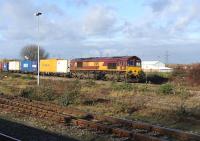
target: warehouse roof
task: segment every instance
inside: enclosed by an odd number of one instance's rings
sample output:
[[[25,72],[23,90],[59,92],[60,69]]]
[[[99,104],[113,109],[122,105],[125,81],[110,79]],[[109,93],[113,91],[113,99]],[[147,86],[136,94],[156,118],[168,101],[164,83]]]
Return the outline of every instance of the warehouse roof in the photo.
[[[162,63],[161,61],[142,61],[142,64],[151,65],[159,63]],[[163,63],[163,64],[164,64],[165,63]]]

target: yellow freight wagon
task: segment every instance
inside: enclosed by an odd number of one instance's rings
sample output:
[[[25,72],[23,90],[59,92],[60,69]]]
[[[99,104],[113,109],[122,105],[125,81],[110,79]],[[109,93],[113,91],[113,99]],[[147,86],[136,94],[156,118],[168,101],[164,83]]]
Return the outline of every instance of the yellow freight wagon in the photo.
[[[56,73],[57,71],[57,59],[46,59],[44,60],[40,60],[40,72],[43,73]]]

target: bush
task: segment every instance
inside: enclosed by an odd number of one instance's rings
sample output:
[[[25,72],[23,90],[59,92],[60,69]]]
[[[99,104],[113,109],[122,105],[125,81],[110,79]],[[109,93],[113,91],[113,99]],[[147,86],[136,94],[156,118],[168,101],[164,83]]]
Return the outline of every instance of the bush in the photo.
[[[174,67],[174,70],[172,74],[173,79],[175,77],[185,77],[187,75],[186,71],[183,67],[179,66],[178,65],[175,69]]]
[[[199,86],[200,84],[200,64],[192,64],[194,65],[189,65],[179,66],[175,68],[172,76],[172,80],[179,83],[186,85],[192,86],[196,86],[194,85]]]
[[[170,94],[174,93],[174,88],[172,84],[168,83],[166,84],[162,84],[159,89],[160,92],[164,94]]]
[[[188,76],[189,82],[193,85],[200,85],[200,64],[195,65],[191,66],[190,70],[189,68]]]
[[[35,100],[46,101],[50,101],[55,99],[55,97],[54,92],[50,86],[46,86],[42,85],[41,86],[29,87],[25,89],[24,88],[21,92],[21,96],[27,98]]]
[[[39,96],[43,98],[41,99],[45,101],[50,101],[55,99],[55,97],[53,89],[49,86],[42,86],[40,87],[39,88]]]
[[[71,104],[73,104],[77,102],[77,98],[79,97],[80,93],[81,92],[77,89],[73,90],[75,91],[65,91],[64,96],[63,94],[60,98],[60,102],[62,106],[67,106]]]
[[[73,82],[68,85],[68,87],[66,87],[63,94],[59,99],[60,104],[63,106],[67,106],[71,104],[77,103],[78,101],[79,96],[80,98],[81,88],[81,83],[77,80]]]
[[[145,82],[145,73],[142,71],[140,71],[138,75],[138,82],[143,83]]]
[[[34,92],[34,88],[24,88],[26,89],[22,89],[20,93],[21,96],[27,98],[32,98],[34,94],[33,95]]]

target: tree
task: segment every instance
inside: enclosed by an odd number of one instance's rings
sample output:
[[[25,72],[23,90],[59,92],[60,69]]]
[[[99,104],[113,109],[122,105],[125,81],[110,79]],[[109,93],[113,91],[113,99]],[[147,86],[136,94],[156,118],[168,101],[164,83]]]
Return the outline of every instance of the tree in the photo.
[[[34,45],[26,45],[26,46],[22,48],[21,53],[20,52],[21,57],[26,59],[30,60],[34,61],[32,60],[37,60],[38,58],[38,46],[33,44]],[[40,48],[40,59],[44,59],[48,58],[49,54],[49,53],[45,51],[41,46]]]

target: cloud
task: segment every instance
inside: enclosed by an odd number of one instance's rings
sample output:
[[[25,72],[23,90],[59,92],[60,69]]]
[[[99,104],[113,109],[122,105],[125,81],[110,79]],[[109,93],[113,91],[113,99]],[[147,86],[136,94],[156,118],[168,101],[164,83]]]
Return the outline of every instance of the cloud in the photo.
[[[171,39],[178,40],[182,38],[186,38],[191,34],[195,34],[199,32],[200,30],[194,23],[198,23],[200,19],[200,15],[198,14],[200,11],[198,7],[200,3],[200,1],[194,1],[190,3],[186,1],[182,0],[172,1],[166,0],[154,0],[151,4],[147,5],[152,8],[153,8],[153,11],[148,13],[147,16],[145,15],[139,19],[140,20],[129,22],[131,21],[126,21],[124,25],[123,31],[128,37],[133,38],[147,38],[153,40],[166,40],[166,42],[173,41],[169,39]],[[199,30],[194,31],[194,27]]]
[[[106,35],[112,34],[114,33],[116,29],[117,17],[116,12],[113,8],[109,7],[101,6],[95,6],[88,10],[88,11],[84,19],[84,24],[83,29],[86,34],[91,35],[101,35],[105,36]]]
[[[2,8],[1,16],[4,17],[4,22],[0,26],[4,27],[8,26],[6,32],[1,33],[4,38],[8,40],[23,40],[29,42],[38,40],[38,35],[42,41],[46,41],[55,40],[76,42],[80,42],[85,39],[88,35],[101,36],[112,35],[116,29],[115,25],[117,20],[116,11],[110,7],[100,6],[94,6],[89,9],[86,14],[82,16],[82,19],[76,19],[70,16],[57,5],[53,4],[46,4],[45,6],[35,5],[34,1],[20,1],[8,0],[0,5],[1,10]],[[40,16],[40,31],[39,36],[37,30],[37,19],[33,15],[39,8],[41,12],[45,11],[45,13]],[[76,0],[78,1],[72,1],[78,4],[86,4],[87,1],[82,1]],[[73,2],[68,0],[67,2]]]
[[[172,53],[172,61],[179,60],[184,57],[188,58],[183,60],[192,60],[192,50],[195,50],[195,53],[199,51],[198,46],[200,42],[199,38],[200,34],[200,27],[199,23],[200,19],[199,10],[200,0],[194,0],[190,1],[184,0],[150,0],[152,1],[146,0],[144,5],[141,4],[139,15],[135,17],[129,13],[132,9],[122,9],[114,3],[106,2],[101,2],[98,0],[92,2],[88,0],[65,0],[63,7],[63,3],[47,2],[41,2],[38,0],[31,0],[27,1],[21,0],[8,0],[4,1],[0,1],[0,21],[0,46],[2,47],[2,51],[7,52],[2,56],[12,57],[16,57],[21,48],[27,44],[37,42],[39,36],[41,45],[50,52],[51,56],[56,57],[56,56],[65,58],[97,56],[135,55],[141,56],[141,58],[148,59],[152,58],[155,59],[158,55],[163,54],[163,57],[166,50]],[[39,10],[45,13],[40,18],[40,33],[37,32],[37,18],[32,14]],[[122,16],[127,12],[127,18]],[[12,52],[8,51],[6,50],[12,50]],[[199,59],[197,56],[195,60]],[[124,13],[120,13],[122,10]]]
[[[152,8],[153,12],[159,12],[163,11],[166,7],[170,5],[171,1],[169,0],[154,0],[150,2],[147,2],[149,3],[145,5],[148,5]]]
[[[137,54],[145,60],[159,59],[155,56],[162,56],[162,61],[164,61],[165,51],[167,50],[171,53],[170,62],[177,63],[187,63],[192,61],[197,62],[199,58],[196,52],[199,50],[198,45],[200,41],[198,37],[200,37],[200,25],[198,24],[200,20],[200,15],[198,14],[200,11],[199,7],[200,1],[194,0],[191,2],[183,0],[170,1],[166,3],[161,0],[155,0],[150,4],[146,5],[145,2],[144,7],[148,10],[143,16],[133,21],[128,20],[124,22],[123,29],[123,33],[125,38],[123,42],[126,42],[125,46],[126,52],[133,52]],[[149,8],[151,9],[149,12]]]
[[[0,7],[1,11],[0,15],[1,19],[0,28],[0,36],[1,44],[0,42],[1,51],[5,53],[0,57],[15,58],[19,58],[19,53],[21,48],[28,44],[38,43],[38,37],[40,45],[44,47],[49,53],[50,51],[51,56],[55,57],[60,54],[65,58],[68,58],[65,56],[71,56],[71,54],[75,54],[80,53],[81,42],[85,38],[82,32],[82,27],[81,22],[76,20],[70,16],[57,5],[48,3],[44,6],[36,5],[35,1],[30,0],[30,1],[19,0],[19,1],[12,0],[8,0],[0,3]],[[38,35],[37,26],[37,18],[33,14],[40,9],[39,11],[46,12],[40,16],[40,32]]]
[[[73,20],[71,17],[64,13],[64,11],[56,5],[54,4],[48,4],[44,7],[38,8],[38,6],[35,6],[33,1],[20,1],[8,0],[0,6],[2,10],[1,16],[4,17],[4,22],[1,24],[5,26],[8,25],[7,28],[6,32],[3,32],[2,35],[5,39],[10,40],[23,40],[29,42],[34,41],[34,42],[38,39],[37,24],[37,18],[33,15],[39,8],[41,12],[45,11],[47,12],[42,15],[41,15],[39,20],[40,22],[40,34],[39,32],[40,39],[48,41],[51,40],[60,40],[62,39],[69,40],[73,39],[77,41],[77,39],[81,39],[82,38],[80,34],[78,34],[82,27],[78,26],[79,23]],[[76,28],[80,27],[80,29]]]
[[[12,0],[8,0],[1,4],[0,7],[1,10],[0,17],[2,17],[1,25],[5,27],[6,31],[5,29],[4,32],[1,33],[4,38],[9,40],[18,39],[24,39],[24,37],[30,37],[28,33],[29,33],[30,29],[33,28],[33,24],[32,22],[34,18],[33,15],[34,11],[35,11],[32,5],[31,1],[24,1],[20,0],[18,1]]]
[[[64,16],[65,14],[65,12],[60,8],[58,6],[54,4],[46,4],[45,6],[41,6],[39,9],[43,12],[44,11],[45,16],[46,14],[49,15],[60,16]]]
[[[65,0],[67,5],[69,6],[70,5],[74,5],[75,4],[77,6],[84,6],[88,5],[88,0]]]
[[[174,24],[174,28],[178,30],[183,30],[194,23],[195,22],[197,21],[197,23],[200,19],[200,17],[198,13],[200,12],[199,6],[198,5],[200,4],[200,0],[199,3],[195,4],[195,3],[191,5],[188,6],[186,10],[185,8],[185,11],[182,16],[177,17],[177,19],[175,23]]]

